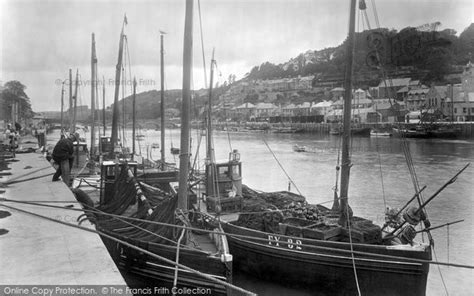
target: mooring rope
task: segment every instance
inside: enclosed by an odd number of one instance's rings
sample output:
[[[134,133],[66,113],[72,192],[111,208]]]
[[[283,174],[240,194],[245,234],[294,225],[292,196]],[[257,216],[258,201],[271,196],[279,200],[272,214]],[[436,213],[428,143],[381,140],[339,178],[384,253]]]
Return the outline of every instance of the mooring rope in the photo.
[[[11,182],[21,178],[35,173],[52,167],[51,165],[46,166],[48,167],[43,167],[29,172],[12,178],[5,182],[4,183],[4,184],[8,184],[11,183]]]
[[[232,234],[220,231],[215,231],[192,227],[165,223],[156,221],[150,221],[137,218],[129,217],[107,213],[100,213],[95,210],[83,209],[67,208],[44,204],[40,204],[11,200],[4,198],[0,198],[0,202],[10,202],[21,203],[40,206],[64,209],[76,211],[98,213],[113,217],[120,217],[124,219],[171,227],[179,229],[187,229],[193,231],[198,231],[206,233],[213,233],[219,235],[224,235],[230,237],[245,239],[248,239],[259,242],[268,243],[269,239],[237,234]],[[361,251],[354,251],[336,248],[310,245],[304,245],[289,241],[283,243],[290,245],[302,247],[303,246],[310,249],[326,251],[336,251],[347,254],[351,254],[364,255],[386,259],[399,260],[415,263],[424,263],[470,269],[474,269],[474,266],[462,264],[451,263],[436,261],[421,259],[401,257],[399,256],[379,254]],[[281,235],[284,238],[292,238],[291,236]],[[316,241],[318,240],[303,238],[308,241]],[[315,255],[325,255],[318,253],[312,253]],[[2,203],[1,206],[10,207]],[[229,224],[227,221],[223,223]],[[52,220],[57,221],[52,218]]]
[[[128,247],[134,249],[143,253],[173,266],[176,266],[190,272],[198,275],[206,279],[229,288],[233,289],[246,295],[256,295],[256,294],[246,290],[234,285],[213,277],[207,274],[178,263],[144,249],[105,233],[101,231],[97,230],[90,229],[85,227],[62,221],[35,213],[14,207],[9,206],[2,204],[4,207],[37,217],[61,224],[92,233],[98,234],[109,239]]]

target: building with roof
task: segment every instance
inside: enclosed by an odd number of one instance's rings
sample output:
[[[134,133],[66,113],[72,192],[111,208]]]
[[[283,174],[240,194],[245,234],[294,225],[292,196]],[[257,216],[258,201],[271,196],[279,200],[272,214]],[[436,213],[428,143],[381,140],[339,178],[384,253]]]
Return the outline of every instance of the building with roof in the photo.
[[[469,61],[464,70],[461,77],[462,81],[462,89],[464,93],[464,103],[460,104],[458,108],[462,108],[462,116],[465,120],[470,121],[474,121],[474,115],[473,117],[474,111],[474,65]]]
[[[369,118],[374,118],[374,114],[370,114],[375,112],[372,99],[366,98],[366,95],[362,96],[362,93],[359,91],[357,96],[355,91],[354,96],[352,100],[352,116],[351,120],[358,123],[371,122],[373,121]],[[331,106],[331,110],[327,112],[325,117],[325,121],[330,122],[339,122],[342,120],[343,112],[344,101],[342,98],[334,102]]]
[[[290,104],[285,106],[281,108],[281,115],[289,117],[290,116],[294,116],[295,114],[295,109],[298,107],[295,104],[291,103]]]
[[[342,97],[344,94],[344,88],[342,87],[336,87],[330,90],[331,96],[331,98],[336,100],[342,98]]]
[[[297,106],[296,105],[295,113],[296,111],[295,115],[300,116],[306,116],[310,115],[311,111],[311,107],[312,103],[310,102],[303,102],[303,103]]]
[[[474,66],[470,61],[465,67],[461,77],[461,84],[437,86],[432,86],[427,94],[426,101],[426,108],[440,111],[444,117],[454,121],[474,121]]]
[[[255,105],[255,113],[256,117],[265,117],[275,115],[276,111],[280,109],[279,108],[273,104],[269,103],[259,103]]]
[[[232,118],[246,119],[247,120],[254,116],[255,116],[255,112],[256,108],[254,104],[248,102],[235,107],[230,109],[229,112],[229,116]]]
[[[403,121],[406,113],[407,113],[405,103],[402,101],[386,99],[376,99],[372,101],[375,112],[380,116],[376,120],[376,122],[392,122]]]
[[[410,89],[419,85],[419,80],[411,80],[411,78],[395,78],[391,79],[382,80],[379,84],[377,88],[376,97],[379,98],[395,98],[398,100],[402,100],[404,94],[408,92]]]
[[[332,106],[333,102],[329,101],[323,101],[312,105],[311,108],[311,114],[318,115],[326,115],[331,109],[332,111]]]
[[[430,89],[425,86],[420,86],[422,87],[415,87],[413,88],[408,91],[407,96],[404,101],[405,101],[406,107],[408,111],[413,111],[418,110],[424,108],[426,108],[426,101],[427,95],[430,90]]]

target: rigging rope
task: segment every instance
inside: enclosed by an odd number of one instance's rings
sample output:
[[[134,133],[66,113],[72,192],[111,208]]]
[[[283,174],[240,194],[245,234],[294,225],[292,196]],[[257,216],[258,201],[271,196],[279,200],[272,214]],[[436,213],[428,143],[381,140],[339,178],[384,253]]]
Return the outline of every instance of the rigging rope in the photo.
[[[291,184],[293,184],[297,191],[300,195],[303,195],[300,191],[296,184],[289,175],[286,171],[283,166],[278,159],[275,154],[270,147],[267,142],[264,136],[262,139],[266,146],[269,150],[276,161],[288,179]]]
[[[225,124],[227,136],[229,147],[230,151],[232,152],[233,150],[231,141],[230,132],[228,126],[227,120],[224,120]],[[222,77],[220,70],[219,71],[217,63],[215,60],[215,70],[220,73],[219,77]],[[226,108],[224,108],[224,118],[227,119]]]
[[[200,0],[198,0],[198,8],[199,22],[200,28],[201,46],[202,54],[204,74],[204,85],[206,90],[208,88],[207,83],[207,76],[206,69],[207,71],[205,56],[204,43],[203,39],[202,20],[201,13]],[[212,68],[212,65],[211,66]]]
[[[352,235],[351,231],[352,231],[351,227],[351,223],[349,222],[347,226],[348,228],[349,238],[351,254],[352,263],[355,280],[358,293],[359,296],[361,296],[361,292],[358,279],[357,270],[355,260],[354,252],[353,248]],[[347,217],[351,217],[349,215],[349,207],[347,204],[346,209],[345,207]]]
[[[414,165],[406,138],[401,128],[401,125],[398,125],[398,132],[402,140],[402,146],[407,164],[410,174],[415,191],[415,192],[419,192],[420,187],[419,184]],[[387,84],[386,73],[382,64],[380,61],[380,57],[377,46],[375,47],[376,55],[384,83],[385,88],[388,89]],[[374,16],[377,28],[380,29],[380,25],[376,8],[375,1],[371,0],[374,13]],[[449,294],[446,286],[444,280],[441,270],[440,266],[438,264],[438,270],[447,296]],[[437,261],[432,235],[428,229],[427,233],[430,244],[433,246],[433,252]],[[424,201],[421,193],[417,195],[417,200],[420,207]],[[390,97],[388,98],[391,108],[393,108],[393,105]],[[424,213],[428,219],[428,214],[427,209],[424,209]],[[392,90],[393,84],[391,78],[389,81],[391,86],[390,90]],[[421,238],[424,238],[423,234]]]

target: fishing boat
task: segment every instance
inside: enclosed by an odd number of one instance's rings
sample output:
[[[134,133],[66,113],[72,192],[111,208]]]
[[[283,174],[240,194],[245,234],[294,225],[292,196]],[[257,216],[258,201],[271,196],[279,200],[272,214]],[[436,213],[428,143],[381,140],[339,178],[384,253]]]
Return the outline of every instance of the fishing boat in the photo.
[[[380,130],[372,129],[370,132],[370,136],[373,137],[391,137],[393,134],[391,132]]]
[[[451,125],[444,125],[433,123],[421,123],[414,125],[408,125],[404,127],[394,127],[393,130],[397,136],[409,138],[454,138],[459,137],[461,133],[461,129],[455,127]]]
[[[303,129],[290,127],[279,127],[270,130],[274,133],[299,133],[303,131]]]
[[[370,134],[371,129],[369,128],[363,127],[351,126],[350,131],[351,135],[356,136],[361,136],[366,137],[364,136],[369,136]],[[342,126],[338,126],[330,129],[329,133],[332,135],[343,135],[343,128]]]
[[[293,147],[293,151],[298,152],[306,152],[306,146],[295,144]]]
[[[186,209],[177,209],[179,198],[170,185],[168,191],[139,182],[134,176],[138,163],[129,161],[103,161],[102,168],[100,206],[95,209],[105,214],[95,214],[94,219],[97,230],[147,250],[157,255],[194,269],[202,273],[227,282],[231,282],[232,276],[232,259],[225,236],[212,234],[222,232],[218,222],[207,215],[196,212],[188,215]],[[142,282],[154,284],[161,287],[180,287],[210,289],[217,295],[224,295],[228,293],[225,287],[188,271],[139,252],[115,241],[102,237],[103,241],[117,266],[126,273],[140,278]],[[197,228],[205,231],[201,232],[172,227],[172,225]],[[108,214],[118,215],[123,218],[111,218]],[[130,221],[125,218],[136,218],[141,220]],[[153,222],[161,223],[159,226]]]
[[[194,211],[189,211],[192,201],[188,201],[191,195],[188,184],[189,172],[189,112],[182,111],[180,169],[178,192],[170,185],[165,189],[151,186],[137,180],[136,175],[138,164],[132,160],[122,159],[101,162],[101,182],[100,205],[97,209],[105,214],[95,214],[93,218],[98,230],[116,238],[147,250],[156,255],[152,256],[137,251],[119,242],[103,237],[104,242],[119,268],[148,282],[152,282],[161,287],[180,287],[204,289],[211,289],[213,295],[227,294],[229,288],[212,280],[217,279],[227,282],[232,282],[232,256],[230,255],[226,237],[218,234],[223,231],[218,222],[210,216]],[[191,93],[190,88],[192,44],[192,0],[187,0],[186,5],[186,16],[183,71],[183,89],[182,110],[189,110]],[[179,267],[178,263],[197,270],[198,274]],[[111,217],[109,213],[125,218],[138,218],[139,220],[129,221],[124,219]],[[173,264],[157,259],[157,255],[177,263]],[[117,145],[116,135],[112,134],[112,144]],[[122,25],[121,45],[124,37]],[[193,226],[194,230],[186,229]]]
[[[218,215],[225,212],[233,212],[242,210],[243,197],[242,194],[242,165],[240,161],[240,153],[235,149],[229,153],[229,159],[216,161],[215,154],[212,138],[213,137],[212,120],[212,104],[213,86],[214,70],[216,63],[213,50],[211,62],[210,82],[206,123],[205,126],[207,130],[206,135],[206,158],[204,182],[206,190],[205,195],[206,211],[214,212]]]
[[[161,65],[160,64],[161,74],[161,104],[160,108],[161,124],[160,123],[161,131],[160,137],[161,139],[161,144],[156,142],[151,144],[151,149],[161,149],[161,158],[158,160],[154,160],[152,156],[152,152],[147,148],[147,158],[142,161],[141,169],[137,177],[139,181],[142,181],[150,185],[156,186],[164,188],[168,188],[170,183],[178,181],[178,170],[175,164],[167,162],[165,158],[165,120],[164,103],[165,99],[164,82],[164,32],[160,31]],[[133,121],[135,127],[135,111],[133,111]],[[133,106],[135,106],[135,93],[134,91],[133,102]]]
[[[414,225],[429,227],[424,211],[425,204],[413,208],[409,207],[406,212],[390,216],[394,222],[381,228],[368,219],[354,216],[348,204],[351,161],[350,156],[352,71],[354,46],[356,1],[352,0],[350,7],[350,22],[347,43],[343,128],[342,133],[342,157],[341,166],[336,168],[340,176],[340,190],[336,189],[334,193],[334,202],[331,209],[318,205],[304,205],[306,216],[300,217],[289,216],[285,209],[269,209],[263,214],[240,214],[238,220],[229,222],[223,224],[234,259],[234,266],[257,277],[296,286],[313,287],[332,295],[349,295],[359,292],[359,295],[425,295],[431,255],[432,241],[426,243],[415,241],[412,234]],[[410,202],[421,193],[417,192]]]

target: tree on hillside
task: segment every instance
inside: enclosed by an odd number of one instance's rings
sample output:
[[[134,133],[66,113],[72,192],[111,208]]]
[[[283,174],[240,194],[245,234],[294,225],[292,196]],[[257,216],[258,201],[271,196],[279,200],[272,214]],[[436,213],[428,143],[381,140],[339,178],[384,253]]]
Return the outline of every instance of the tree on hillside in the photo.
[[[27,87],[18,81],[14,80],[5,83],[4,88],[0,94],[0,107],[2,114],[2,118],[11,119],[11,115],[12,107],[13,103],[18,103],[19,119],[28,119],[33,117],[33,112],[31,108],[30,100],[25,91]]]
[[[460,61],[462,64],[466,64],[469,60],[473,61],[474,57],[474,23],[470,23],[472,24],[468,27],[460,34],[459,39],[459,43],[461,59]]]
[[[244,103],[249,103],[256,104],[258,101],[259,96],[258,94],[254,92],[255,93],[251,93],[247,95],[244,99]]]

